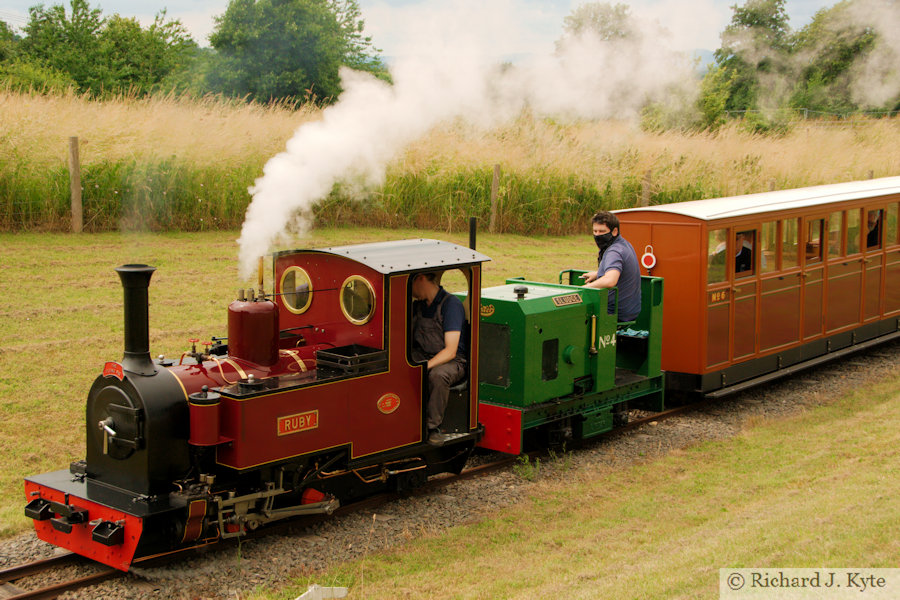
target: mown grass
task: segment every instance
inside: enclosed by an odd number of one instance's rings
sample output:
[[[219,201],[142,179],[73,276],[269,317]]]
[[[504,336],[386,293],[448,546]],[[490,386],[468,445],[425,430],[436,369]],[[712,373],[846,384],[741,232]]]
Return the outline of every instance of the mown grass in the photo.
[[[737,124],[714,133],[644,132],[625,122],[559,121],[526,115],[489,131],[460,121],[440,124],[388,164],[384,185],[363,191],[339,186],[314,210],[319,226],[365,223],[376,226],[462,229],[468,216],[488,217],[494,164],[502,167],[498,199],[498,232],[562,234],[575,232],[583,221],[600,207],[615,209],[633,206],[641,199],[644,176],[651,171],[652,203],[663,203],[884,176],[900,173],[900,147],[892,141],[900,135],[900,119],[862,119],[837,125],[833,122],[804,121],[778,137],[749,134]],[[0,231],[63,231],[69,228],[68,136],[80,136],[86,230],[198,231],[239,227],[250,199],[247,188],[260,176],[267,160],[282,150],[298,126],[321,117],[316,107],[258,106],[207,98],[199,101],[171,97],[93,101],[77,96],[41,96],[0,91]]]
[[[25,476],[68,467],[70,461],[84,458],[84,411],[88,390],[107,360],[120,360],[123,349],[122,289],[114,267],[128,263],[146,263],[157,267],[150,286],[150,348],[152,355],[179,356],[190,347],[187,339],[226,335],[227,305],[235,297],[237,289],[246,285],[237,275],[237,230],[218,232],[152,234],[0,234],[0,296],[6,299],[0,309],[0,465],[0,536],[6,536],[32,526],[23,514],[22,480]],[[554,280],[559,268],[589,264],[595,253],[589,236],[556,238],[481,234],[478,249],[496,259],[484,266],[485,285],[501,284],[505,277],[524,275]],[[339,228],[313,230],[308,238],[296,241],[295,247],[317,247],[393,239],[432,237],[468,244],[467,234],[416,230]],[[271,290],[271,273],[267,273],[267,288]]]
[[[399,548],[303,577],[293,586],[253,598],[294,598],[310,584],[350,586],[351,596],[370,599],[425,598],[483,599],[516,598],[718,598],[719,567],[895,567],[900,547],[900,431],[895,427],[900,415],[899,377],[895,374],[881,382],[841,395],[833,403],[781,421],[756,423],[732,439],[701,444],[625,470],[589,469],[542,481],[527,501],[468,526],[420,537]]]

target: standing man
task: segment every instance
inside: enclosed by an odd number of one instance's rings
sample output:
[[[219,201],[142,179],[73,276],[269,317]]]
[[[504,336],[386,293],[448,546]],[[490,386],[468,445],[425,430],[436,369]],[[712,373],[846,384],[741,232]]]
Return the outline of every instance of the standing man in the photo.
[[[614,314],[618,294],[618,322],[634,320],[639,314],[641,309],[641,284],[639,264],[635,251],[630,243],[620,235],[618,217],[607,211],[601,211],[592,216],[592,229],[595,242],[599,250],[597,271],[585,273],[582,277],[586,282],[584,287],[597,288],[611,288],[608,297],[608,313]]]
[[[414,274],[411,286],[412,297],[415,301],[412,308],[413,334],[412,358],[417,361],[427,361],[428,393],[426,408],[426,422],[428,430],[428,444],[441,446],[447,438],[440,428],[449,397],[449,388],[466,376],[467,345],[464,308],[461,301],[455,296],[446,292],[437,282],[437,274],[432,272]]]

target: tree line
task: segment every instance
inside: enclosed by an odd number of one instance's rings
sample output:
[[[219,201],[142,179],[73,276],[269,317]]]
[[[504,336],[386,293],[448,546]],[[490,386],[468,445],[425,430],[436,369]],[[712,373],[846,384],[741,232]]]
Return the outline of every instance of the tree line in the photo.
[[[366,71],[387,80],[387,70],[370,37],[363,36],[364,24],[357,0],[231,0],[224,14],[215,18],[215,28],[209,39],[212,48],[200,48],[179,20],[167,18],[165,10],[157,14],[153,23],[144,28],[136,19],[115,14],[107,17],[86,0],[71,0],[68,9],[63,5],[30,7],[29,20],[20,34],[0,20],[0,83],[17,90],[62,91],[70,89],[99,98],[120,95],[142,96],[160,91],[201,95],[215,93],[265,102],[286,99],[328,102],[341,93],[338,72],[342,65]]]
[[[199,48],[180,21],[169,19],[163,10],[147,28],[134,19],[116,14],[106,17],[86,0],[70,0],[69,10],[62,5],[32,7],[21,35],[0,20],[0,83],[15,89],[50,91],[71,89],[98,97],[123,94],[140,96],[160,91],[201,95],[212,93],[258,101],[289,100],[332,102],[340,93],[339,68],[344,66],[366,71],[389,82],[390,78],[380,51],[364,33],[364,23],[357,0],[230,0],[225,13],[216,18],[209,48]],[[847,114],[862,110],[900,111],[900,61],[876,21],[896,22],[899,0],[878,0],[882,15],[869,10],[877,0],[843,0],[818,12],[809,24],[796,31],[791,29],[783,0],[748,0],[732,7],[732,20],[721,34],[721,43],[699,84],[699,95],[685,99],[677,109],[649,104],[643,112],[647,127],[715,128],[738,113],[760,131],[779,126],[778,110],[791,109]],[[642,34],[627,5],[595,2],[578,6],[563,22],[563,37],[589,33],[613,45]]]
[[[783,129],[793,113],[824,114],[845,116],[864,111],[870,114],[896,114],[900,109],[900,55],[891,25],[900,19],[900,3],[896,0],[842,0],[833,6],[819,10],[809,24],[798,30],[791,30],[784,0],[747,0],[741,5],[734,5],[731,21],[720,35],[721,45],[714,53],[714,60],[704,71],[696,98],[679,90],[672,90],[673,101],[645,105],[643,112],[643,125],[649,128],[714,129],[738,115],[751,130],[760,132]],[[565,35],[580,35],[589,30],[602,40],[627,52],[629,41],[646,34],[632,16],[626,4],[595,3],[579,6],[564,22]]]
[[[831,7],[819,10],[808,25],[796,31],[791,29],[783,0],[747,0],[744,5],[734,6],[732,20],[721,35],[722,46],[714,52],[715,60],[703,78],[699,103],[704,126],[715,127],[732,114],[748,113],[759,129],[779,125],[777,116],[791,110],[846,115],[859,111],[896,113],[900,108],[900,58],[882,23],[897,22],[900,6],[897,1],[843,0]]]

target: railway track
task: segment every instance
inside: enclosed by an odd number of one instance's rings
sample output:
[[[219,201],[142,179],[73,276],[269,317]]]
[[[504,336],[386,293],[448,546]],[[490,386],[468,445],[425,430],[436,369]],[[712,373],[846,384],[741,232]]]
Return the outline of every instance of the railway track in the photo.
[[[65,592],[75,590],[102,582],[109,579],[125,575],[125,573],[111,568],[105,567],[95,573],[60,582],[51,583],[43,587],[26,590],[21,588],[17,585],[21,580],[72,565],[81,565],[92,564],[90,560],[76,554],[66,553],[0,570],[0,599],[7,600],[30,600],[55,598]]]
[[[127,573],[100,565],[79,555],[70,552],[0,570],[0,600],[30,600],[55,598],[65,592],[76,590],[116,578],[125,577]],[[342,506],[331,516],[310,517],[301,521],[292,521],[249,532],[247,538],[255,539],[269,535],[288,532],[298,525],[310,526],[320,521],[364,510],[371,510],[388,503],[400,496],[396,493],[384,493]],[[430,480],[415,493],[424,494],[458,481],[477,477],[514,465],[519,457],[504,456],[496,460],[464,469],[460,474],[437,477]],[[18,584],[23,581],[27,583],[28,578],[69,566],[80,566],[84,568],[100,568],[97,572],[86,575],[80,574],[72,579],[56,582],[33,589],[21,589]],[[610,435],[638,428],[644,425],[664,420],[695,409],[708,402],[701,401],[640,417],[605,434]],[[196,547],[161,557],[150,557],[135,562],[136,566],[146,567],[159,566],[197,551]],[[537,456],[542,451],[535,451],[530,455]],[[223,549],[233,544],[222,544]]]

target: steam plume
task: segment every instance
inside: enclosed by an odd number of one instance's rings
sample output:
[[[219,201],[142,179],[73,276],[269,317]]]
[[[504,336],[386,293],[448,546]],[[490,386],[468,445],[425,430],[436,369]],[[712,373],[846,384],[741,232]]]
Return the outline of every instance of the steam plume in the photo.
[[[410,36],[409,48],[392,68],[393,87],[365,74],[344,69],[341,73],[343,93],[335,104],[323,111],[321,120],[301,126],[282,152],[265,164],[264,173],[249,190],[252,196],[239,241],[241,276],[249,278],[258,257],[264,254],[290,230],[303,232],[311,222],[310,208],[329,193],[335,183],[353,181],[375,186],[383,181],[386,165],[401,153],[407,145],[443,121],[460,118],[484,127],[495,127],[519,114],[526,106],[538,116],[550,115],[565,118],[604,118],[633,116],[646,101],[661,98],[672,85],[696,85],[688,58],[668,45],[670,38],[655,25],[639,22],[638,32],[626,40],[601,41],[588,35],[563,40],[556,52],[504,67],[497,63],[495,48],[503,44],[502,36],[520,34],[503,28],[502,7],[512,3],[464,1],[444,4],[444,13],[417,21],[416,37]],[[485,18],[485,11],[496,11],[492,18]],[[480,31],[478,23],[488,24]]]

